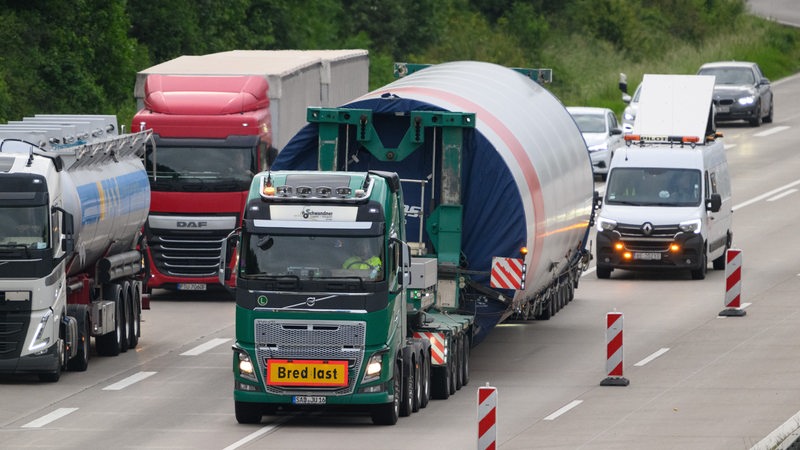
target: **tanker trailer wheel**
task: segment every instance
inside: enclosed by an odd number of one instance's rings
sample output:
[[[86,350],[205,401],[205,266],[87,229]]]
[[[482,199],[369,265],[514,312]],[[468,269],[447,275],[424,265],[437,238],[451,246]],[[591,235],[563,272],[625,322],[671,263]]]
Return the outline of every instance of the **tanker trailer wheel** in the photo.
[[[126,315],[128,328],[127,329],[128,348],[133,349],[137,346],[140,332],[141,295],[138,282],[125,282],[125,288],[128,292],[129,306],[128,310],[130,313]]]
[[[130,326],[131,309],[130,304],[130,290],[128,286],[128,282],[121,285],[120,297],[119,301],[122,314],[118,322],[121,328],[120,351],[122,353],[126,352],[129,348],[129,342],[128,333]]]
[[[121,301],[121,288],[119,284],[111,283],[104,286],[103,298],[114,302],[116,310],[116,318],[114,331],[95,338],[97,353],[102,356],[117,356],[122,350],[122,344],[124,332],[123,330],[124,318],[124,306]]]
[[[374,424],[379,425],[395,425],[398,419],[400,411],[402,368],[401,363],[400,362],[395,367],[393,379],[393,401],[390,403],[374,406],[371,412],[371,417]]]
[[[238,423],[243,424],[257,424],[261,422],[262,416],[262,412],[261,405],[257,403],[235,401],[235,416]]]
[[[77,353],[75,357],[69,360],[67,364],[67,370],[83,372],[88,368],[88,364],[90,353],[90,339],[91,335],[90,324],[90,319],[87,304],[68,305],[68,315],[76,318],[78,332]]]

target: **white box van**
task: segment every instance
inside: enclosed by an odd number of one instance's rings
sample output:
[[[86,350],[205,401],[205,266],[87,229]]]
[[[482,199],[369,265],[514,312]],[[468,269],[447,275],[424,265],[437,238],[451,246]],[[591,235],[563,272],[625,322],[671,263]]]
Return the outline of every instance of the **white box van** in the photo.
[[[716,270],[725,267],[725,252],[732,244],[732,213],[731,186],[724,145],[715,131],[711,98],[715,77],[680,75],[645,75],[640,108],[632,133],[626,137],[627,146],[617,152],[611,163],[601,209],[597,219],[596,270],[598,278],[609,278],[613,269],[674,269],[689,270],[693,279],[705,279],[709,259]]]

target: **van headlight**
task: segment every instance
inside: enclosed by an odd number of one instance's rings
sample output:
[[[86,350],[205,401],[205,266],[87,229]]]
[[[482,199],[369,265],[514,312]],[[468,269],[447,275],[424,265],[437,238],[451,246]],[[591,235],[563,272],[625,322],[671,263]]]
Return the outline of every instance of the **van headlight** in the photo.
[[[701,223],[702,223],[700,219],[696,219],[684,222],[679,224],[679,229],[683,232],[687,233],[691,232],[697,234],[701,233]]]
[[[597,221],[597,231],[612,231],[617,227],[617,222],[613,220],[607,219],[600,216]]]

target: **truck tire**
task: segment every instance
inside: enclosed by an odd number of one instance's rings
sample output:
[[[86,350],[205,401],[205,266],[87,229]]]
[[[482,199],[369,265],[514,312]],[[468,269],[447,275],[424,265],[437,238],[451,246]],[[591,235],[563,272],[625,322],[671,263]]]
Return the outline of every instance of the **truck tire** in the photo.
[[[78,331],[77,351],[76,356],[68,361],[67,368],[70,371],[77,371],[81,372],[87,370],[90,353],[90,342],[91,332],[90,328],[91,324],[87,305],[79,304],[77,305],[68,305],[68,314],[76,319]]]
[[[428,404],[431,397],[431,386],[432,382],[431,377],[431,367],[430,350],[426,349],[421,353],[422,369],[421,374],[422,384],[420,404],[420,408],[425,408]]]
[[[457,355],[456,366],[455,373],[456,371],[455,382],[455,386],[456,390],[460,390],[463,387],[464,383],[463,377],[464,373],[464,339],[462,334],[457,339]]]
[[[121,293],[119,284],[112,283],[104,286],[104,290],[103,298],[109,300],[114,301],[116,306],[116,316],[115,329],[113,332],[98,336],[95,339],[97,353],[102,356],[116,356],[120,354],[124,319],[124,308],[120,301]]]
[[[129,343],[128,334],[130,326],[131,311],[129,282],[126,282],[120,285],[120,297],[119,301],[122,314],[118,320],[119,326],[121,327],[120,340],[120,352],[123,353],[127,352],[129,348]]]
[[[414,395],[415,397],[416,385],[414,363],[407,347],[403,349],[402,367],[403,366],[402,384],[401,388],[402,396],[400,405],[399,416],[404,417],[410,416],[413,411]]]
[[[371,412],[371,417],[374,424],[379,425],[395,425],[399,417],[401,393],[401,383],[402,375],[401,370],[401,365],[397,364],[395,368],[393,379],[393,390],[394,388],[393,402],[375,406]]]
[[[235,401],[235,416],[238,423],[243,424],[257,424],[261,422],[262,414],[261,405],[257,403]]]
[[[463,344],[462,361],[462,386],[466,386],[469,381],[469,368],[470,346],[470,342],[466,334],[463,338],[464,346]]]
[[[451,376],[449,363],[444,365],[433,367],[432,374],[432,392],[433,398],[447,400],[450,395]]]
[[[128,320],[128,328],[127,332],[128,348],[133,349],[137,347],[140,333],[141,309],[141,299],[139,283],[135,281],[130,283],[125,283],[128,287],[130,304]]]

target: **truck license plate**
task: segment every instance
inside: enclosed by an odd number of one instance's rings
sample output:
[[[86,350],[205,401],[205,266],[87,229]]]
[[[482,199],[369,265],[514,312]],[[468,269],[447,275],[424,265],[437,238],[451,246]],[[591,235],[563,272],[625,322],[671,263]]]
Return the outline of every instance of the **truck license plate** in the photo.
[[[292,399],[292,403],[298,405],[326,405],[326,397],[322,396],[293,396]]]
[[[190,291],[206,291],[208,286],[204,283],[177,283],[177,290]]]
[[[661,253],[657,252],[635,252],[634,255],[634,259],[641,260],[661,260]]]
[[[343,387],[348,385],[348,360],[333,361],[319,360],[289,360],[267,359],[265,364],[267,368],[267,384],[274,386],[328,387]]]

